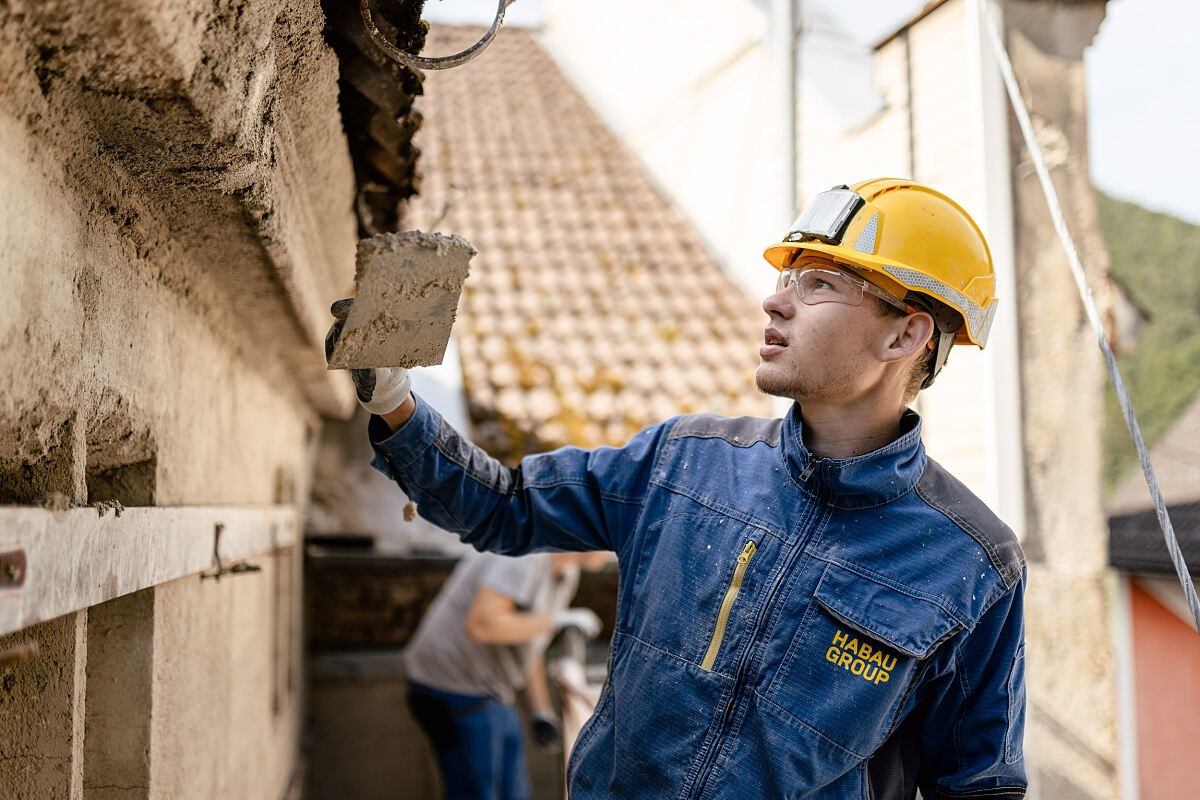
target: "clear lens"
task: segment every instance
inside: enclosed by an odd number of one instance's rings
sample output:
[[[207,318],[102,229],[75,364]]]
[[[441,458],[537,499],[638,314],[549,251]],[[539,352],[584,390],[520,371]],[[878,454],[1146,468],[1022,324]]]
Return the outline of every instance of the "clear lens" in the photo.
[[[777,285],[777,292],[793,286],[802,302],[811,305],[828,302],[834,302],[849,305],[860,305],[862,300],[864,282],[839,271],[811,268],[782,270]]]
[[[776,293],[783,291],[790,286],[794,286],[801,301],[809,305],[827,302],[834,302],[856,306],[861,304],[864,291],[875,295],[885,302],[908,313],[912,311],[906,304],[868,281],[837,269],[809,268],[798,267],[782,270],[777,281]]]

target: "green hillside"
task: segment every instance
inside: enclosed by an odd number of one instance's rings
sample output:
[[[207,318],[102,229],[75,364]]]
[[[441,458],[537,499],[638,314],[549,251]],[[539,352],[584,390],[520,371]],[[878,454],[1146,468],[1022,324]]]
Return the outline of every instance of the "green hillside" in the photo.
[[[1151,447],[1200,390],[1200,226],[1097,193],[1100,223],[1111,257],[1111,272],[1128,290],[1133,300],[1149,313],[1152,321],[1138,341],[1135,354],[1117,359],[1146,439]],[[1111,492],[1138,463],[1111,384],[1107,389],[1104,431],[1104,487]]]

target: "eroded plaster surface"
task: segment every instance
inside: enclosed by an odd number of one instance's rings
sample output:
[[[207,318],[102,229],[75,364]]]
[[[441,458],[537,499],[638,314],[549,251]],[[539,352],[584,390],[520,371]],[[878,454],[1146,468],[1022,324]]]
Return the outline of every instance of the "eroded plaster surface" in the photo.
[[[73,758],[78,732],[72,722],[79,697],[75,679],[77,652],[77,614],[69,614],[0,638],[0,653],[31,642],[35,644],[36,656],[0,667],[0,783],[4,797],[13,800],[67,800],[72,796]]]
[[[320,38],[324,20],[317,3],[99,3],[80,11],[74,4],[13,2],[0,6],[0,243],[0,282],[7,290],[0,314],[0,368],[7,379],[0,391],[0,503],[84,502],[94,493],[135,496],[140,504],[272,501],[282,472],[296,473],[305,434],[320,413],[347,414],[353,397],[344,375],[326,372],[321,345],[329,320],[326,308],[351,283],[354,240],[353,182],[336,104],[337,63]]]
[[[322,348],[330,303],[353,283],[355,187],[337,102],[338,63],[322,37],[325,20],[318,1],[101,0],[97,3],[0,1],[0,284],[5,291],[0,317],[0,552],[23,549],[28,569],[21,586],[0,586],[0,650],[32,640],[37,657],[0,667],[0,796],[23,798],[92,797],[283,797],[297,767],[300,580],[295,535],[308,485],[310,443],[323,414],[344,415],[355,405],[347,376],[326,370]],[[97,655],[93,676],[123,675],[139,691],[86,700],[88,651]],[[230,562],[247,557],[259,570],[202,581],[196,571],[211,569],[217,524],[225,526],[220,551]],[[86,729],[135,732],[137,754],[84,747]],[[88,645],[87,607],[113,598],[124,610],[94,620],[95,648]]]

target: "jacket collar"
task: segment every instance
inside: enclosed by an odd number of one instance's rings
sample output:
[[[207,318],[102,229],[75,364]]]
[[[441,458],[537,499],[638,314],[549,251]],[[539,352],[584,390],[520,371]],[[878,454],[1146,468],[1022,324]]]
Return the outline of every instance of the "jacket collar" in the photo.
[[[906,410],[901,419],[901,435],[891,442],[869,453],[844,459],[816,458],[805,445],[799,404],[794,404],[783,421],[782,452],[788,468],[798,483],[808,491],[835,506],[845,508],[859,508],[879,505],[895,499],[910,491],[921,478],[927,459],[921,439],[922,420],[913,410]]]

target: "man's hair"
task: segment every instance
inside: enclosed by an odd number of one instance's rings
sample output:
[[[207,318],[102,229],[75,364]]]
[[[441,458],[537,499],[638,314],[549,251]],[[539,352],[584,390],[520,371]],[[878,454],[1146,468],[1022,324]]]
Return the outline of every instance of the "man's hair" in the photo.
[[[905,405],[910,404],[916,397],[922,388],[925,381],[932,373],[936,351],[927,346],[915,359],[905,387],[903,401]],[[906,312],[876,297],[877,302],[876,306],[881,316],[889,316],[897,318],[908,316]],[[938,333],[936,322],[930,338],[931,343],[937,341]]]

